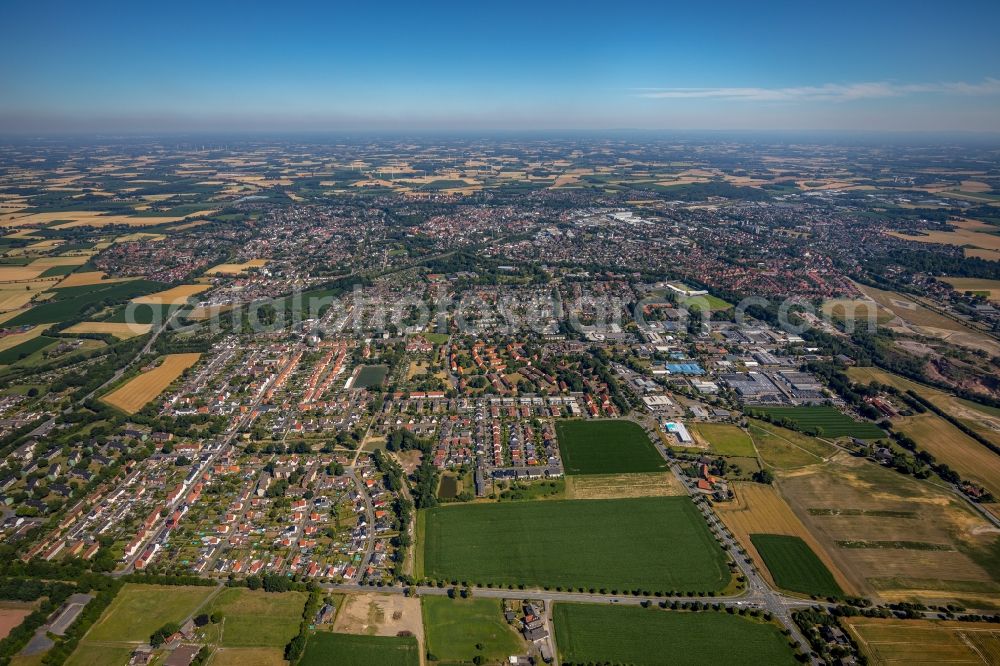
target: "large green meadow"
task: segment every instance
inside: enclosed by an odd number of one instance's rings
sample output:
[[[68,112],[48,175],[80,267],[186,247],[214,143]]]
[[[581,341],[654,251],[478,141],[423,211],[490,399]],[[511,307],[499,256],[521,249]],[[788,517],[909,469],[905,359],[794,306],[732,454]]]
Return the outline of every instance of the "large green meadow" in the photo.
[[[611,419],[601,420],[560,420],[556,425],[558,442],[565,470],[568,475],[591,474],[612,474],[636,472],[653,472],[667,469],[667,463],[652,444],[641,426],[631,421]]]
[[[630,606],[556,603],[554,607],[555,636],[560,663],[602,663],[646,665],[662,664],[723,665],[765,664],[796,664],[794,654],[777,626],[758,620],[716,611],[694,612],[676,612]]]
[[[656,497],[607,500],[562,500],[441,506],[421,512],[422,554],[418,576],[448,581],[533,587],[552,587],[656,592],[721,591],[731,580],[725,555],[689,497]]]
[[[841,596],[843,592],[829,570],[807,544],[800,537],[771,534],[751,534],[750,538],[755,548],[760,554],[777,585],[786,590],[812,595],[827,596]]]

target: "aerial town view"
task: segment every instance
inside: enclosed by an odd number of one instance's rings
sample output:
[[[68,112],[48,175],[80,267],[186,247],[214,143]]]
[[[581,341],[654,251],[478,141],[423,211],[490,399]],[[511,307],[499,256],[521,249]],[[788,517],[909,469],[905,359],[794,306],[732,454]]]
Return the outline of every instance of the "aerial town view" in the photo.
[[[0,47],[0,618],[0,666],[249,666],[527,664],[1000,664],[1000,79],[1000,6],[959,1],[966,25],[944,25],[930,9],[892,2],[877,8],[848,2],[838,17],[801,5],[627,8],[510,6],[287,7],[82,5],[15,2],[0,8],[6,36]],[[769,46],[748,37],[767,23]]]

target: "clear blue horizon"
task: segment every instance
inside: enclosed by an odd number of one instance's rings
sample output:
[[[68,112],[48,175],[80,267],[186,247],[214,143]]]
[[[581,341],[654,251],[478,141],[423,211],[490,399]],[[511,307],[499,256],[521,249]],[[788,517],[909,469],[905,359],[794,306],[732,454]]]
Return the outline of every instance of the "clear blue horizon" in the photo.
[[[117,3],[15,2],[0,6],[0,20],[8,27],[0,47],[0,133],[269,131],[421,131],[644,129],[1000,132],[1000,42],[993,33],[1000,22],[1000,3],[955,2],[944,11],[935,3],[838,3],[834,11],[808,3],[715,3],[708,8],[660,3],[508,3],[484,7],[458,3],[353,5],[295,3],[273,8],[239,3]]]

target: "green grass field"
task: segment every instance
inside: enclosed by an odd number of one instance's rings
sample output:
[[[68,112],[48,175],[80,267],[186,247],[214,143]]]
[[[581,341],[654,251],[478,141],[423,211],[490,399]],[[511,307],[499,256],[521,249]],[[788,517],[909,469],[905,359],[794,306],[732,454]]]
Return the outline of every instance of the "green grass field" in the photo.
[[[74,271],[79,267],[76,265],[63,265],[59,266],[52,266],[48,268],[39,275],[40,278],[54,277],[68,275]]]
[[[792,469],[822,462],[837,451],[833,445],[811,436],[762,421],[751,419],[748,430],[753,439],[760,458],[767,464],[777,469]]]
[[[696,296],[687,298],[682,301],[682,305],[689,310],[714,311],[722,311],[727,310],[733,307],[731,304],[717,297],[710,295]]]
[[[756,451],[749,435],[737,426],[729,424],[698,423],[693,429],[709,442],[713,451],[719,455],[730,456],[755,457]]]
[[[57,339],[42,335],[28,340],[0,352],[0,365],[10,365],[58,341]]]
[[[174,312],[183,309],[183,306],[175,305],[149,304],[136,304],[124,306],[118,309],[104,321],[118,323],[154,324],[162,322]]]
[[[674,612],[630,606],[556,603],[554,607],[555,637],[561,663],[604,663],[645,665],[664,664],[722,665],[767,664],[795,664],[794,654],[777,626],[722,612]]]
[[[819,435],[829,437],[838,437],[847,436],[865,439],[875,439],[886,436],[884,432],[874,424],[856,420],[828,406],[805,406],[801,407],[766,407],[752,408],[756,411],[767,414],[773,418],[780,419],[786,418],[805,430],[816,428],[821,429]]]
[[[368,388],[381,385],[383,383],[388,372],[388,367],[381,365],[376,365],[372,366],[363,366],[351,388]]]
[[[388,637],[342,634],[327,632],[318,632],[309,637],[303,656],[298,662],[298,666],[326,666],[333,663],[339,666],[369,666],[377,664],[381,666],[417,666],[420,662],[419,647],[415,637]]]
[[[228,588],[213,599],[206,612],[221,612],[224,618],[221,629],[221,647],[284,647],[298,632],[303,610],[307,595],[302,592],[268,593],[260,590],[254,591],[244,588]]]
[[[641,426],[631,421],[610,419],[606,420],[559,420],[556,424],[559,447],[567,474],[606,474],[661,471],[667,469],[667,463],[652,444]]]
[[[442,506],[421,512],[422,557],[418,557],[418,575],[438,579],[534,587],[595,588],[659,591],[720,591],[731,581],[724,553],[708,530],[702,517],[687,496],[605,500],[561,500]]]
[[[101,617],[84,637],[83,642],[88,643],[111,642],[147,642],[151,634],[167,622],[180,623],[214,592],[216,588],[201,586],[168,586],[135,584],[129,583],[124,586]]]
[[[65,662],[66,666],[114,666],[127,664],[132,650],[130,646],[115,646],[80,644]]]
[[[424,333],[420,334],[429,342],[438,345],[447,343],[450,338],[449,334],[445,333]]]
[[[470,662],[479,654],[489,663],[500,662],[509,656],[523,652],[521,639],[512,627],[503,619],[503,609],[499,599],[477,598],[466,600],[441,597],[426,596],[421,599],[424,629],[428,651],[443,662]],[[476,644],[481,644],[484,649],[477,649]]]
[[[800,537],[769,534],[750,534],[751,541],[763,559],[774,580],[778,586],[790,591],[822,596],[842,596],[843,592],[828,569],[805,542]]]

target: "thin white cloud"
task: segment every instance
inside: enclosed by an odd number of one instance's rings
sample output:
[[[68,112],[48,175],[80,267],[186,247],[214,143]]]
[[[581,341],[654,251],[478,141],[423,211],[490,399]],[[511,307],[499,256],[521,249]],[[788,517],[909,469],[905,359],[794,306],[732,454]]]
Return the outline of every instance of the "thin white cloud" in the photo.
[[[757,87],[662,88],[638,88],[634,94],[639,97],[658,99],[713,99],[754,102],[797,101],[825,101],[840,102],[897,97],[920,94],[963,95],[1000,95],[1000,79],[987,78],[978,83],[952,82],[902,84],[887,82],[867,82],[848,84],[827,84],[816,86],[782,87],[775,88]]]

